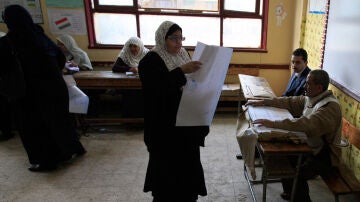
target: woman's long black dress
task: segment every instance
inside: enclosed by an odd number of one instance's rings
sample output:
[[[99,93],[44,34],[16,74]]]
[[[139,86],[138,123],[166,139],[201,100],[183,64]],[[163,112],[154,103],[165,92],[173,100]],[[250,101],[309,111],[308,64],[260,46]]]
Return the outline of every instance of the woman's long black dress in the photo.
[[[33,32],[31,37],[25,37],[24,33],[10,32],[4,37],[0,38],[0,60],[2,64],[0,72],[7,71],[6,68],[11,68],[12,61],[10,61],[11,55],[8,39],[10,39],[18,54],[24,73],[27,89],[25,97],[17,100],[18,106],[18,121],[20,136],[31,164],[39,164],[45,167],[52,167],[64,160],[70,159],[73,154],[86,152],[78,139],[77,133],[70,118],[69,109],[69,97],[67,87],[64,81],[60,70],[64,67],[65,62],[65,58],[60,49],[44,34],[42,29],[35,25]]]
[[[207,195],[203,170],[200,159],[200,146],[204,146],[204,140],[209,131],[209,126],[181,127],[175,127],[176,116],[182,93],[182,88],[186,83],[186,78],[180,68],[169,71],[160,56],[154,52],[150,52],[140,61],[139,68],[139,72],[143,90],[145,110],[145,119],[144,140],[149,152],[149,159],[144,188],[145,192],[152,191],[155,200],[164,201],[179,199],[179,201],[193,201],[197,199],[198,195]]]

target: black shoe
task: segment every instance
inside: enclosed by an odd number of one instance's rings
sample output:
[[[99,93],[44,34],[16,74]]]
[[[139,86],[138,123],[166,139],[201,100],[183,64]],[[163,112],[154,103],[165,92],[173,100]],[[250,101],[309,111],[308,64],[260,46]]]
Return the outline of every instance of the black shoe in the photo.
[[[28,169],[29,171],[36,172],[42,172],[51,171],[56,169],[56,165],[49,165],[35,164],[31,164],[29,168]]]
[[[15,134],[11,132],[9,133],[4,133],[0,135],[0,141],[5,141],[10,139],[14,137],[15,135]]]
[[[75,153],[77,157],[78,156],[83,156],[87,151],[83,148],[81,149]]]
[[[284,192],[280,194],[281,198],[288,201],[291,199],[291,195],[288,193]]]
[[[242,154],[236,154],[236,158],[240,160],[243,159]]]

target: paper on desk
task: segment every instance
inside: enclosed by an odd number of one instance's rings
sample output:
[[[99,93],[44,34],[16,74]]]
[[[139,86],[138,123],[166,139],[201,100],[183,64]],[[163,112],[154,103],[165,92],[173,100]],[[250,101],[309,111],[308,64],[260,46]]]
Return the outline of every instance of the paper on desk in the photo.
[[[86,114],[87,112],[88,107],[89,103],[89,99],[87,95],[82,92],[77,86],[72,86],[68,88],[69,96],[69,112],[72,113],[77,113]]]
[[[65,67],[67,70],[74,71],[76,72],[80,70],[78,66],[71,66],[72,62],[66,62],[65,65]]]
[[[269,98],[274,97],[274,96],[273,92],[268,89],[261,86],[255,86],[255,85],[250,87],[248,86],[251,92],[254,97],[260,97]]]
[[[187,75],[187,82],[184,88],[177,114],[176,126],[202,126],[211,124],[215,111],[220,95],[232,54],[232,49],[218,46],[210,46],[200,42],[198,42],[193,56],[193,61],[197,60],[203,63],[200,71]]]
[[[240,85],[238,84],[223,84],[222,89],[223,90],[233,90],[231,91],[235,90],[239,90],[240,89]]]
[[[264,119],[272,120],[272,121],[288,119],[292,119],[293,117],[287,109],[284,109],[266,106],[249,106],[248,108],[248,112],[251,120]],[[252,128],[259,134],[273,133],[272,134],[276,135],[281,136],[291,139],[295,142],[302,143],[306,142],[307,137],[305,133],[304,132],[296,131],[291,131],[282,129],[274,128],[270,128],[263,126],[254,125]]]
[[[285,109],[278,108],[267,106],[248,106],[248,112],[251,119],[251,120],[264,119],[273,120],[271,121],[287,119],[292,119],[293,117],[289,111]]]

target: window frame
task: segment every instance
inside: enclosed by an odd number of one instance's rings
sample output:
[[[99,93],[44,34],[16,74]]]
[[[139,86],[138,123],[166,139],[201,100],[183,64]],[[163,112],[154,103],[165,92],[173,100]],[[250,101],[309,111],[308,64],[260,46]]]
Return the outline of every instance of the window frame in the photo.
[[[150,10],[143,9],[139,10],[137,3],[137,0],[133,0],[133,6],[119,6],[99,5],[99,0],[93,0],[94,4],[94,8],[92,9],[91,0],[84,0],[84,4],[85,10],[89,44],[88,49],[118,49],[123,47],[123,45],[110,45],[100,44],[96,43],[95,31],[94,24],[93,13],[109,13],[130,14],[134,14],[136,17],[136,22],[137,36],[141,38],[140,33],[139,16],[144,14],[149,15],[162,15],[183,16],[206,17],[214,17],[219,18],[220,22],[220,46],[224,45],[223,44],[223,20],[226,18],[241,18],[260,19],[262,20],[260,48],[247,48],[233,47],[234,52],[267,52],[267,36],[268,18],[269,0],[263,0],[263,4],[262,15],[260,15],[260,0],[255,0],[256,2],[255,13],[228,10],[224,10],[224,0],[219,0],[219,12],[209,13],[200,13],[183,10],[178,10],[181,11],[176,13],[168,12],[159,12],[154,9],[148,9]],[[184,47],[192,51],[195,47],[193,46]]]

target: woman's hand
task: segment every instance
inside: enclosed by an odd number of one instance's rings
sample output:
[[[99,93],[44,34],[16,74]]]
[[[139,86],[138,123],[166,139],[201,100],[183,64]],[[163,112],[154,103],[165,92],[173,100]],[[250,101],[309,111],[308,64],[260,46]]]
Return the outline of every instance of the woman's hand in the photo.
[[[137,74],[138,72],[138,68],[136,67],[131,67],[129,70],[129,71],[134,73]]]
[[[196,71],[200,69],[202,64],[200,61],[192,61],[190,62],[185,64],[180,67],[184,74],[191,73]]]
[[[69,67],[77,67],[78,65],[78,64],[72,61],[69,61],[70,65],[69,63]]]

